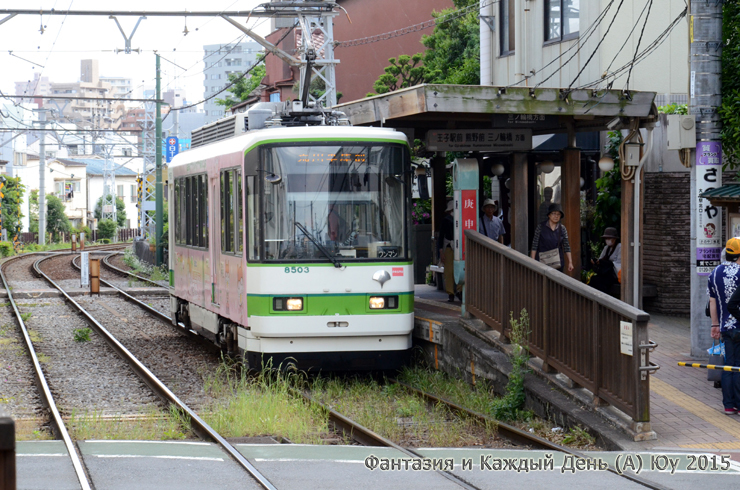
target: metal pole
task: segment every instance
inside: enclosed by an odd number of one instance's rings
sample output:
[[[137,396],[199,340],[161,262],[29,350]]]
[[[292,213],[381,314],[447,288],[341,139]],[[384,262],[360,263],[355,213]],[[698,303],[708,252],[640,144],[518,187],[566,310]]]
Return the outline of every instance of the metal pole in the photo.
[[[716,219],[716,237],[721,237],[721,219],[712,216],[711,205],[705,201],[700,215],[698,194],[709,187],[721,187],[721,123],[717,108],[722,104],[721,92],[722,16],[722,2],[694,1],[690,3],[689,31],[690,36],[690,97],[689,112],[696,117],[696,151],[694,158],[695,165],[691,172],[691,330],[691,355],[695,357],[706,357],[706,349],[711,346],[710,331],[710,321],[705,315],[707,277],[713,266],[718,263],[723,244],[719,238],[710,239],[699,232],[699,228],[710,219]],[[706,173],[707,164],[720,169],[715,178]],[[721,216],[720,210],[716,209],[717,215]]]
[[[39,216],[38,241],[39,245],[46,245],[46,216],[45,183],[45,168],[46,164],[45,153],[45,137],[46,115],[45,110],[41,109],[38,113],[38,119],[40,123],[41,131],[40,130],[39,153],[39,210],[38,212]]]
[[[161,236],[163,232],[163,193],[162,170],[162,129],[160,81],[160,58],[158,54],[156,56],[156,110],[155,133],[156,176],[155,199],[155,230],[156,258],[155,262],[158,267],[163,263],[163,250],[161,240]]]

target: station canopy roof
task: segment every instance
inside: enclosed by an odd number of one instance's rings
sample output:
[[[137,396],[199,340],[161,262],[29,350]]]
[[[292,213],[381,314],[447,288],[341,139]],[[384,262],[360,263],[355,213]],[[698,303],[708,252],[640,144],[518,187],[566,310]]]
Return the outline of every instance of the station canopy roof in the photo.
[[[411,137],[423,139],[427,131],[443,129],[475,129],[506,128],[532,129],[532,135],[567,132],[570,125],[576,132],[608,130],[627,126],[630,118],[646,118],[657,117],[657,108],[653,105],[656,93],[618,90],[572,89],[423,84],[385,94],[337,105],[334,109],[344,112],[353,125],[379,125],[402,129]]]

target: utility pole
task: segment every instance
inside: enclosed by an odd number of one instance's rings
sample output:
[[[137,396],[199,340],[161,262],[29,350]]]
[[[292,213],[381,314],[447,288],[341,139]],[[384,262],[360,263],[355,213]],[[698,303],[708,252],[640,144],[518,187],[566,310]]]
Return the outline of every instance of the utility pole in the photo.
[[[710,319],[705,316],[707,277],[714,267],[720,263],[720,254],[724,245],[721,241],[722,231],[721,210],[713,206],[707,201],[698,197],[702,192],[722,185],[722,149],[720,133],[721,125],[718,109],[722,102],[721,89],[722,20],[723,10],[721,1],[696,1],[690,2],[689,32],[690,44],[690,114],[696,117],[696,142],[695,164],[691,174],[691,355],[695,357],[706,357],[706,350],[712,343],[710,336]],[[715,233],[705,233],[708,224],[714,224]]]
[[[43,109],[38,109],[38,121],[40,125],[39,156],[39,208],[38,213],[39,217],[38,240],[39,245],[46,245],[45,235],[46,231],[46,214],[45,191],[45,141],[46,111]]]
[[[155,264],[159,267],[163,262],[163,250],[161,241],[161,237],[163,232],[163,193],[162,170],[162,126],[161,107],[160,56],[156,53],[156,110],[155,133],[156,176],[155,197],[155,231],[156,257]]]

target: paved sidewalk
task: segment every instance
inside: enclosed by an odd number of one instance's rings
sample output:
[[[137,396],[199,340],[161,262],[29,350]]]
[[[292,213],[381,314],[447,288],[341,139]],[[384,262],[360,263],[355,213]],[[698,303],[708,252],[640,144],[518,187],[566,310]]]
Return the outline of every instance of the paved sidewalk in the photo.
[[[651,361],[660,365],[660,369],[650,377],[651,397],[651,426],[658,436],[657,440],[639,443],[646,450],[678,450],[695,449],[720,450],[724,453],[731,452],[740,452],[740,416],[726,416],[723,411],[721,390],[714,388],[712,382],[707,381],[707,373],[705,369],[678,367],[678,361],[698,362],[690,357],[690,325],[688,319],[652,314],[649,324],[649,338],[658,343],[658,347],[650,356]],[[448,303],[446,293],[429,286],[416,285],[416,297],[424,303],[423,308],[452,316],[460,316],[460,302]]]

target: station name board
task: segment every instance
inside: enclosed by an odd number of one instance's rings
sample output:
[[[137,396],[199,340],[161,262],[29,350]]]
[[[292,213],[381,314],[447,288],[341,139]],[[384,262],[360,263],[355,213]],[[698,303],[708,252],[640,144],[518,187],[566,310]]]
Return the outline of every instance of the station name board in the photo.
[[[426,139],[426,150],[431,151],[498,151],[502,152],[509,151],[527,151],[532,149],[532,129],[482,129],[480,130],[429,130]]]

